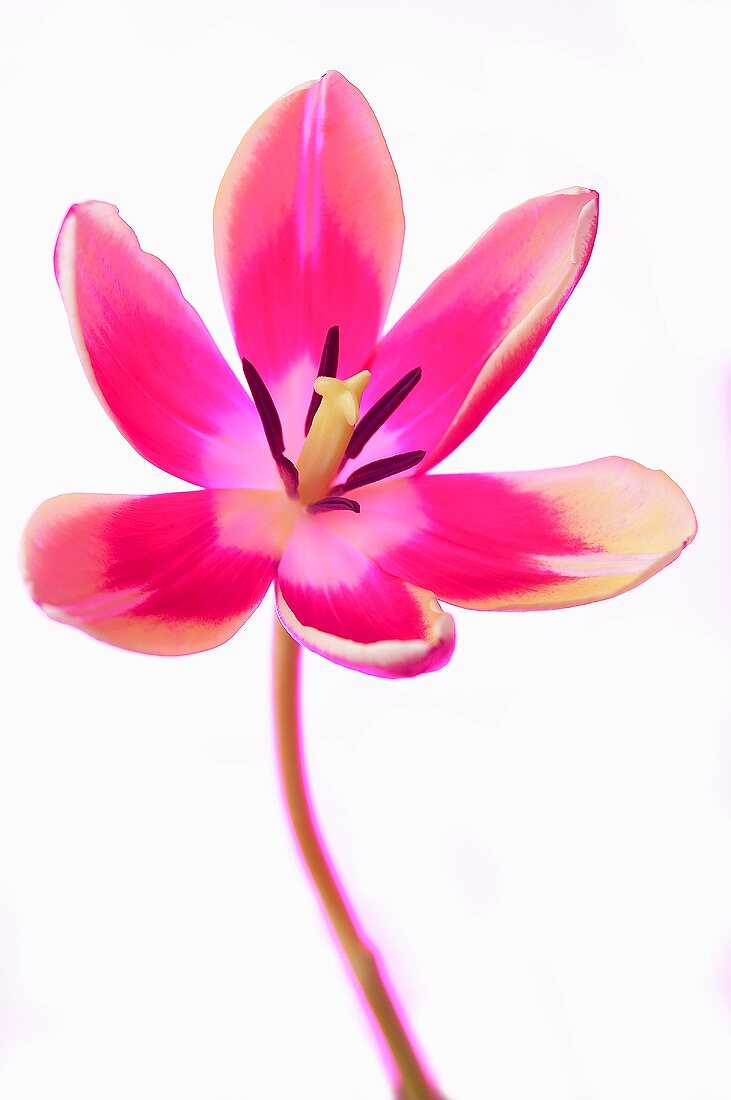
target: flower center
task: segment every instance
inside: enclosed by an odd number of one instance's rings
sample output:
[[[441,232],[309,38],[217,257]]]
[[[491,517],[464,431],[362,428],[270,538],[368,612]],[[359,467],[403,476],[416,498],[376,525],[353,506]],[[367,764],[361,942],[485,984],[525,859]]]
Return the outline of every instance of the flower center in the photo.
[[[332,486],[333,480],[346,461],[358,456],[372,436],[401,404],[421,378],[421,368],[411,370],[379,399],[360,420],[360,403],[371,374],[366,369],[345,380],[338,379],[339,329],[335,326],[328,331],[324,345],[313,395],[305,420],[305,440],[296,465],[284,454],[285,447],[280,418],[270,393],[255,367],[244,357],[242,366],[272,454],[287,493],[291,498],[300,499],[310,512],[338,509],[360,512],[360,504],[345,494],[355,489],[411,469],[423,460],[426,451],[412,451],[371,462],[357,469],[341,484]]]

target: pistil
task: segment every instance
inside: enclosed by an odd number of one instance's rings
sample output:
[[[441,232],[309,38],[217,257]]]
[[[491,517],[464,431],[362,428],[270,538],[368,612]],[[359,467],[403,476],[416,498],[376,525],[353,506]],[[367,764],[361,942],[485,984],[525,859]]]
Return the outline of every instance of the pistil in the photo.
[[[343,460],[359,416],[361,398],[370,378],[370,371],[362,371],[347,380],[341,380],[333,377],[321,376],[316,379],[314,388],[321,401],[316,411],[297,463],[299,474],[299,495],[305,504],[314,503],[325,496]]]

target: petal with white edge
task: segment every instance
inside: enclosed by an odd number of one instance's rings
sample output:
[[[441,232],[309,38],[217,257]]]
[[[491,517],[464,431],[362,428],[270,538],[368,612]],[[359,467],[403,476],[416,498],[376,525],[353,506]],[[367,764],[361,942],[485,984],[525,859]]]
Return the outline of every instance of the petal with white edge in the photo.
[[[378,676],[392,678],[412,676],[442,667],[452,655],[455,640],[453,619],[441,609],[433,594],[387,574],[369,558],[341,538],[342,521],[358,523],[358,515],[332,512],[302,517],[280,563],[276,589],[277,609],[283,625],[298,642],[342,665]]]

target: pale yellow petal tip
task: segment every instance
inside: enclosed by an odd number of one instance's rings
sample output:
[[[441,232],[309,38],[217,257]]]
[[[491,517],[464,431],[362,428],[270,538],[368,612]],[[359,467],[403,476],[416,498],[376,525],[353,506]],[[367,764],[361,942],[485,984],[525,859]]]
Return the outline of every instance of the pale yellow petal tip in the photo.
[[[439,604],[435,602],[439,613],[433,628],[433,637],[435,645],[440,645],[453,644],[455,636],[455,622],[452,615],[442,610]]]
[[[429,631],[434,644],[441,644],[454,640],[455,626],[453,616],[444,610],[435,595],[414,586],[408,586],[423,601],[429,620]]]
[[[676,481],[663,470],[645,467],[632,463],[642,469],[647,470],[651,476],[655,478],[657,486],[662,486],[663,492],[658,498],[658,526],[661,522],[666,531],[668,543],[677,548],[678,552],[686,548],[694,539],[698,530],[698,525],[696,513],[686,493]],[[631,460],[619,460],[626,462]]]

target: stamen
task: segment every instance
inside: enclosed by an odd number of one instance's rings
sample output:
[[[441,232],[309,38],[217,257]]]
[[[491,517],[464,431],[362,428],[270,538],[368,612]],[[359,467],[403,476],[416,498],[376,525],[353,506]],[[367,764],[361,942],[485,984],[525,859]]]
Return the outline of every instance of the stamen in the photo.
[[[277,466],[287,494],[291,498],[297,498],[298,494],[299,478],[299,474],[297,468],[294,463],[283,454],[275,456],[275,462]]]
[[[307,510],[311,513],[317,513],[330,510],[349,510],[358,514],[361,510],[360,505],[357,501],[341,496],[328,496],[308,505]]]
[[[261,376],[251,362],[243,357],[242,362],[243,371],[251,392],[253,400],[261,421],[271,453],[275,459],[284,453],[284,443],[281,422],[273,400],[269,391]]]
[[[372,436],[396,410],[421,379],[422,375],[422,368],[415,368],[410,371],[378,400],[357,424],[345,453],[345,460],[357,457]]]
[[[323,347],[317,376],[336,377],[339,357],[339,326],[335,325],[328,330]],[[313,392],[305,423],[305,436],[309,433],[314,417],[320,405],[322,398],[318,393]]]
[[[295,499],[298,495],[299,473],[293,462],[284,455],[284,442],[281,422],[276,407],[269,391],[260,374],[249,360],[242,358],[242,365],[245,377],[251,391],[252,397],[263,427],[268,444],[288,496]]]
[[[351,491],[403,472],[419,464],[425,456],[426,450],[415,450],[371,462],[355,470],[344,483],[334,486],[332,492],[334,493]]]

